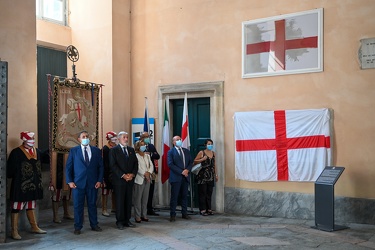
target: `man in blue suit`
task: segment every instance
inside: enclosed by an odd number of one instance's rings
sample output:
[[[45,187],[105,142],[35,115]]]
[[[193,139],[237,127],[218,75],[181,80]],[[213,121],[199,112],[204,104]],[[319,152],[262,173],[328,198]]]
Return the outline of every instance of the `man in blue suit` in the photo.
[[[182,141],[180,136],[173,136],[173,143],[174,147],[168,151],[168,167],[170,168],[170,172],[169,181],[171,185],[170,211],[170,222],[174,222],[176,215],[176,210],[178,195],[181,194],[182,218],[188,220],[192,218],[187,214],[187,204],[188,186],[190,182],[190,172],[192,168],[193,162],[189,150],[185,148],[182,148]]]
[[[97,214],[97,208],[96,203],[97,199],[98,189],[103,181],[103,174],[104,170],[101,150],[98,148],[90,145],[89,135],[87,131],[83,131],[79,133],[78,141],[80,141],[81,145],[71,148],[66,165],[66,181],[72,190],[73,193],[75,229],[74,234],[79,235],[83,226],[85,197],[87,199],[87,203],[90,226],[93,231],[103,231],[98,225]]]

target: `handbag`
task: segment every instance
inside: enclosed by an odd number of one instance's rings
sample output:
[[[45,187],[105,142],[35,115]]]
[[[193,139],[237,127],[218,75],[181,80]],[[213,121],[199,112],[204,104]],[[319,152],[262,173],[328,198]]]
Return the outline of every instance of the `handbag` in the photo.
[[[194,165],[191,171],[193,174],[198,175],[199,171],[203,168],[202,167],[201,163],[197,163],[199,164]]]

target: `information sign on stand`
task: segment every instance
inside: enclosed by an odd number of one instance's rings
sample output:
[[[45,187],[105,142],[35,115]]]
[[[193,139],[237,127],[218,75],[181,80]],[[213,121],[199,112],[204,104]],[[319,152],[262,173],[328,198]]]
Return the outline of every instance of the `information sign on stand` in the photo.
[[[323,171],[318,178],[315,183],[315,225],[313,228],[325,231],[335,231],[345,229],[349,228],[345,226],[335,225],[334,220],[334,186],[337,181],[343,172],[345,167],[327,166]]]

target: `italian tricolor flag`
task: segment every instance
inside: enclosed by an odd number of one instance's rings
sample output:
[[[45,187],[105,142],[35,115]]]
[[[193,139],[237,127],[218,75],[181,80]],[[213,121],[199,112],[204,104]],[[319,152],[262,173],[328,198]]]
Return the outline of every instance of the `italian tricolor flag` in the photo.
[[[163,140],[162,159],[162,167],[161,178],[162,184],[166,182],[169,178],[170,171],[168,165],[168,161],[167,156],[168,152],[170,149],[170,145],[169,126],[169,113],[167,108],[167,104],[169,103],[168,97],[165,101],[164,121],[163,130],[163,135],[162,133]]]

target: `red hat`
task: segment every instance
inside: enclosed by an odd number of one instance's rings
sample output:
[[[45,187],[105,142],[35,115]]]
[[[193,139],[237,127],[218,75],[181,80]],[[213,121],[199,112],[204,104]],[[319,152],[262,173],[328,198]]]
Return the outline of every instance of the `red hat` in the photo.
[[[111,140],[112,138],[117,137],[117,134],[115,132],[111,131],[106,133],[106,138],[107,140]]]
[[[21,132],[20,135],[20,139],[24,140],[22,141],[32,140],[35,134],[34,132],[24,131],[25,132]]]

